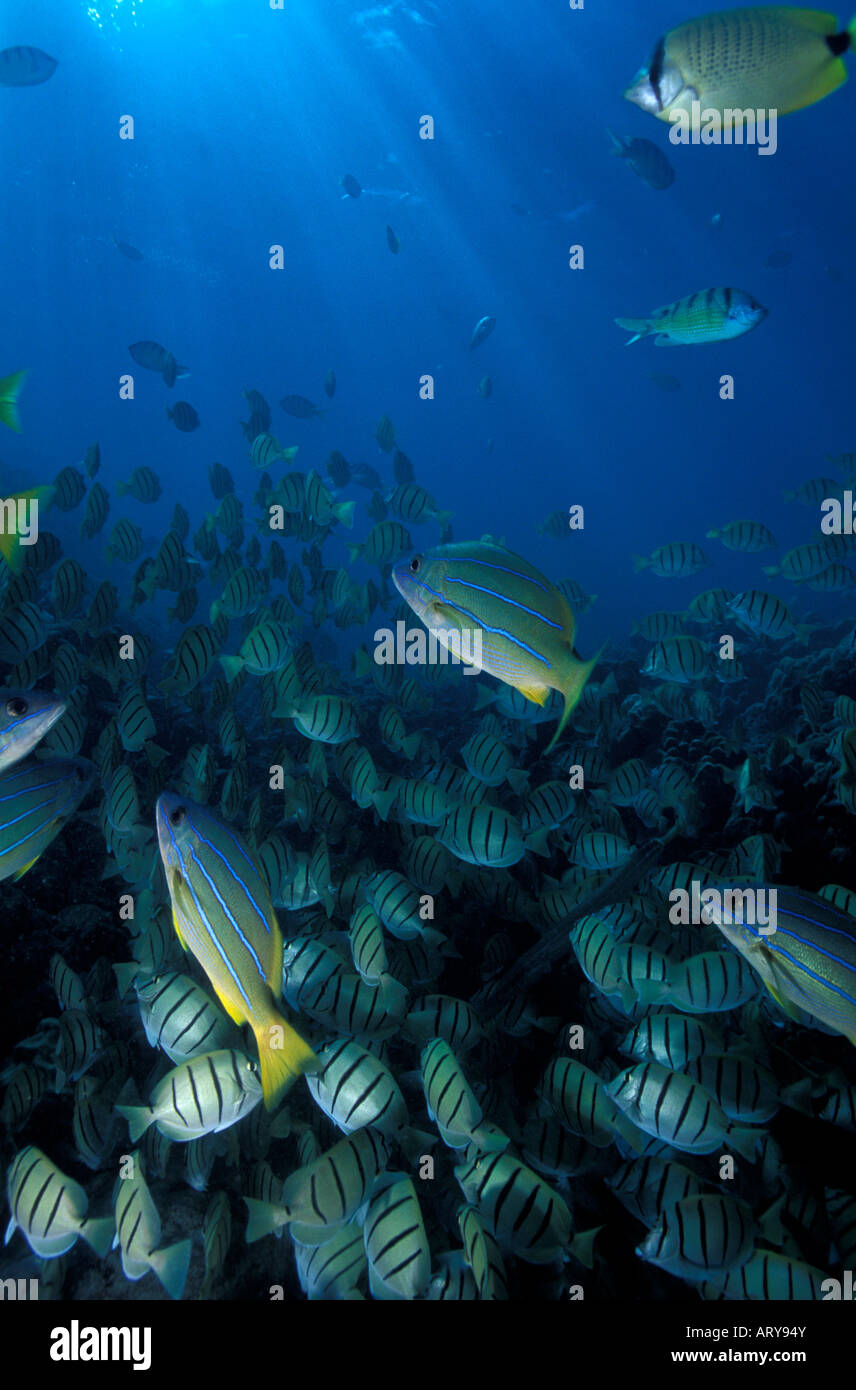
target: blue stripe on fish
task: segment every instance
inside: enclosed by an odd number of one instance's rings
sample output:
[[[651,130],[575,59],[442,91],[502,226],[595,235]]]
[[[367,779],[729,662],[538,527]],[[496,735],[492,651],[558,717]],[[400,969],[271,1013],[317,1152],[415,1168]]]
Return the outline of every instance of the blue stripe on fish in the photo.
[[[235,874],[229,862],[211,842],[207,840],[197,828],[188,810],[188,818],[201,843],[222,862],[226,870],[243,890],[245,895],[268,933],[270,932],[270,925],[265,915],[258,906],[245,882]],[[256,869],[248,855],[242,850],[242,854],[253,873],[257,873]],[[238,849],[241,848],[234,836],[229,832],[230,836]]]
[[[546,618],[536,610],[506,596],[483,586],[477,585],[466,579],[457,579],[448,575],[443,577],[447,583],[462,584],[479,592],[484,593],[523,611],[530,615],[534,616],[555,630],[560,631],[561,625]]]
[[[224,953],[222,945],[213,931],[195,891],[188,878],[183,875],[184,880],[192,897],[200,919],[204,923],[209,938],[214,945],[223,962],[249,1009],[252,1006],[241,982],[228,958]],[[187,933],[188,937],[199,937],[191,921],[180,913],[182,925],[188,926],[192,929]],[[167,828],[180,865],[181,860],[171,827]]]
[[[549,593],[549,588],[531,576],[504,566],[495,565],[490,562],[466,557],[453,557],[463,563],[483,566],[483,567],[496,570],[500,572],[509,574],[514,577],[523,579],[539,588],[545,593]]]
[[[447,597],[420,581],[418,587],[425,590],[434,595],[447,607],[467,618],[481,631],[504,637],[514,645],[524,650],[541,662],[550,670],[551,665],[542,654],[530,647],[505,629],[492,627],[468,610],[450,601]]]

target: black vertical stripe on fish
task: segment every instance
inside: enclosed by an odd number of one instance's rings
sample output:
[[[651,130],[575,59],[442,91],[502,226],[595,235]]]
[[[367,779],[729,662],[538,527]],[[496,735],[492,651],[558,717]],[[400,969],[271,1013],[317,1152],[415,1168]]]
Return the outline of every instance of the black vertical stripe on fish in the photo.
[[[173,1077],[171,1085],[173,1108],[184,1126],[189,1127],[188,1122],[182,1113],[178,1103],[178,1097],[175,1078]]]
[[[51,1172],[40,1189],[36,1197],[29,1215],[27,1223],[27,1229],[31,1229],[36,1212],[41,1202],[42,1198],[54,1179],[54,1176]]]
[[[211,1075],[218,1104],[218,1123],[222,1121],[223,1113],[223,1093],[217,1075],[216,1069],[210,1055],[207,1058],[209,1068]],[[193,1084],[192,1077],[192,1068],[190,1068],[191,1078],[191,1084]],[[202,1120],[202,1113],[200,1108],[200,1120]],[[194,1096],[196,1095],[195,1086],[194,1084]],[[196,1106],[199,1108],[198,1101]]]

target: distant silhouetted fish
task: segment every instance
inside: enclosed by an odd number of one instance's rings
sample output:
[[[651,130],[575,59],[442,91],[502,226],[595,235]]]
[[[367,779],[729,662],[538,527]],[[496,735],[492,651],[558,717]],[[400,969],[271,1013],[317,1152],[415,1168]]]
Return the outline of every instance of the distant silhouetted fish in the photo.
[[[23,86],[38,85],[47,81],[53,74],[57,65],[56,60],[37,48],[21,46],[0,50],[0,86]]]
[[[126,242],[119,240],[113,235],[114,243],[116,247],[124,256],[133,261],[142,261],[144,258],[143,254],[134,246]]]

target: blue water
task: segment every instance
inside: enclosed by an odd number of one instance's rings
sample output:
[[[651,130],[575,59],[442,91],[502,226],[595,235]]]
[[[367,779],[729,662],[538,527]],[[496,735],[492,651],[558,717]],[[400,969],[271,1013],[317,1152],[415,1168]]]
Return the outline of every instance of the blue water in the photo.
[[[282,12],[236,0],[6,1],[0,43],[43,46],[60,64],[45,86],[0,90],[3,159],[0,252],[5,269],[2,371],[31,368],[22,402],[24,434],[1,440],[4,487],[50,479],[98,438],[105,487],[146,463],[161,474],[165,494],[155,509],[126,499],[97,541],[74,548],[80,520],[51,519],[67,550],[92,569],[119,514],[133,517],[154,544],[180,499],[196,528],[211,505],[206,469],[215,458],[230,468],[247,505],[258,480],[245,459],[242,386],[259,388],[274,405],[273,433],[301,448],[296,467],[321,469],[332,448],[391,472],[373,437],[378,417],[388,414],[421,482],[454,517],[456,539],[495,534],[557,579],[571,574],[599,601],[581,622],[579,644],[586,652],[655,607],[681,607],[706,584],[739,588],[759,581],[759,564],[706,543],[715,566],[703,578],[669,583],[631,572],[631,556],[745,516],[766,522],[784,547],[808,539],[817,519],[782,499],[782,490],[830,470],[824,455],[853,448],[850,332],[853,315],[852,85],[781,123],[774,157],[750,148],[670,147],[667,128],[621,98],[660,33],[708,6],[705,0],[569,8],[531,0],[523,10],[480,3],[313,4],[289,0]],[[770,309],[767,321],[740,341],[696,348],[656,349],[651,339],[629,346],[614,321],[719,283],[745,288]],[[657,141],[678,173],[670,190],[653,191],[612,155],[606,127]],[[169,393],[155,374],[137,370],[135,401],[119,401],[119,377],[133,367],[126,346],[145,337],[167,344],[193,374]],[[323,422],[287,419],[274,402],[289,392],[326,404],[321,382],[333,367],[339,388]],[[538,537],[535,528],[550,512],[584,504],[585,531],[563,540]],[[838,614],[842,602],[771,584],[800,613]],[[190,436],[177,433],[164,408],[180,397],[196,406],[203,426]],[[483,313],[497,317],[494,336],[471,353],[468,339]],[[351,172],[366,190],[358,201],[342,195],[339,179]],[[683,390],[665,395],[647,374],[674,373]],[[794,253],[788,269],[766,269],[766,256],[780,248]],[[116,251],[113,236],[139,247],[146,259],[132,263]],[[734,374],[736,400],[719,400],[720,374]],[[268,247],[284,246],[285,269],[268,269]],[[584,246],[585,270],[568,269],[569,247]],[[419,139],[419,117],[434,116],[435,139]],[[121,116],[135,118],[134,141],[119,139]],[[435,399],[418,398],[423,373],[434,377]],[[401,238],[401,255],[388,252],[386,224]],[[483,374],[494,380],[489,401],[475,391]],[[414,530],[416,543],[432,543],[434,527]],[[355,539],[372,524],[359,509]]]

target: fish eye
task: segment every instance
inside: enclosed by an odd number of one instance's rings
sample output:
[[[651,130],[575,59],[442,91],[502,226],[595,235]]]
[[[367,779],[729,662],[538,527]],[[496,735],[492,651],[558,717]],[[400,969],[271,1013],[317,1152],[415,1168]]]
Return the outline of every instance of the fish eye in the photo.
[[[421,567],[422,561],[422,557],[418,555],[413,557],[410,563],[410,569],[412,573],[418,573]]]
[[[6,703],[6,713],[12,717],[19,717],[24,715],[27,711],[28,705],[26,700],[20,697],[13,697]]]
[[[178,807],[171,813],[169,819],[172,826],[177,827],[183,824],[186,814],[186,809],[182,806]]]
[[[247,1060],[247,1070],[255,1075],[258,1071],[258,1066],[256,1062],[252,1060]]]

